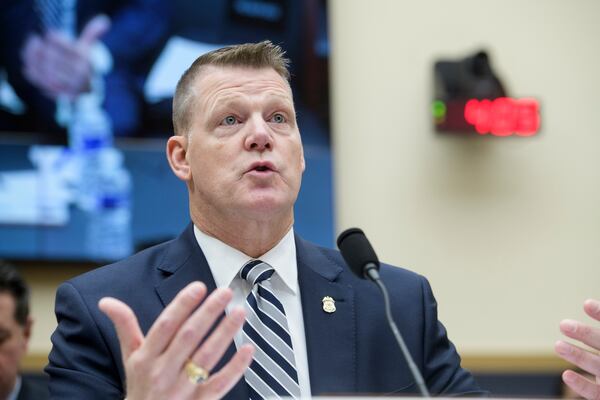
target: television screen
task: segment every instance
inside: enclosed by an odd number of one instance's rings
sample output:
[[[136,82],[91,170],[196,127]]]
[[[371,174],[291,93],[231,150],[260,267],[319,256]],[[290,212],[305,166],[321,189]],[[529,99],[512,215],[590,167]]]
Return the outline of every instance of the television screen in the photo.
[[[292,84],[307,164],[300,196],[296,206],[296,230],[308,239],[326,246],[333,245],[333,213],[327,107],[327,64],[325,2],[314,8],[293,0],[166,1],[156,0],[145,2],[80,0],[47,2],[32,0],[9,0],[0,6],[0,258],[29,260],[113,261],[137,250],[174,237],[189,223],[186,186],[171,173],[165,155],[165,140],[172,134],[171,102],[177,80],[194,59],[205,52],[228,44],[269,40],[282,46],[291,60]]]

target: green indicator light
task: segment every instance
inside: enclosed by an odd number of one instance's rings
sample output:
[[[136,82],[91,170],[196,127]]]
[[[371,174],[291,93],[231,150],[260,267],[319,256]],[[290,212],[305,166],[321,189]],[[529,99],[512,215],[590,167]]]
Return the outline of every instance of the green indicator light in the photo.
[[[444,102],[440,100],[435,100],[432,105],[432,113],[435,119],[442,119],[445,117],[447,110],[446,106]]]

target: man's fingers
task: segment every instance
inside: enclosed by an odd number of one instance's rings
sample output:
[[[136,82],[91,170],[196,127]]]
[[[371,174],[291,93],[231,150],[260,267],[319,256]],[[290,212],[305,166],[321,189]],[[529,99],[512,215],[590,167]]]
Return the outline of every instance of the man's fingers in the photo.
[[[156,357],[162,353],[169,344],[178,330],[206,295],[207,290],[205,285],[200,282],[192,282],[179,292],[172,302],[167,306],[154,323],[147,334],[146,341],[146,350],[149,356]]]
[[[85,26],[82,31],[78,40],[78,44],[86,48],[90,47],[103,35],[110,30],[111,22],[108,16],[101,14],[92,18]]]
[[[600,384],[595,383],[590,381],[576,372],[569,370],[563,371],[562,377],[563,381],[573,390],[578,394],[586,399],[591,400],[596,400],[600,399]]]
[[[83,53],[77,48],[77,43],[72,39],[62,32],[54,30],[49,30],[44,37],[44,48],[47,54],[52,55],[54,59],[58,58],[67,61],[82,57],[83,57]]]
[[[44,77],[41,71],[41,66],[43,63],[43,46],[42,39],[37,35],[31,35],[26,41],[21,53],[21,57],[23,61],[23,74],[30,82],[39,87],[44,81]]]
[[[596,376],[600,376],[600,356],[563,341],[556,341],[555,348],[556,352],[564,359],[572,363]]]
[[[92,67],[90,58],[88,48],[72,40],[59,32],[49,31],[46,36],[46,43],[44,51],[45,64],[49,70],[48,73],[54,74],[65,87],[66,91],[74,92],[76,94],[88,90],[92,72]]]
[[[21,52],[21,56],[23,63],[27,66],[32,66],[39,62],[40,52],[42,49],[42,38],[38,35],[30,35],[26,40]]]
[[[219,399],[229,392],[234,385],[240,380],[244,373],[251,363],[254,352],[254,348],[250,344],[246,344],[241,347],[230,361],[219,371],[213,375],[204,383],[198,386],[197,391],[197,398],[208,399]]]
[[[72,41],[57,32],[48,32],[44,40],[35,35],[28,38],[22,52],[23,64],[23,73],[26,78],[45,93],[73,94],[74,88],[84,86],[81,81],[86,77],[86,73],[89,68],[88,62],[75,47]]]
[[[223,313],[225,308],[232,298],[232,291],[228,288],[217,288],[202,304],[187,320],[181,327],[175,336],[173,340],[164,354],[164,362],[171,365],[183,365],[189,357],[193,354],[200,343],[204,338],[215,322]]]
[[[600,301],[593,299],[589,299],[584,302],[584,309],[587,314],[594,319],[598,321],[600,321]]]
[[[111,319],[115,327],[119,340],[124,361],[128,359],[132,352],[138,349],[142,343],[144,339],[136,317],[132,310],[123,302],[114,298],[106,297],[99,300],[99,309],[103,312]]]
[[[219,325],[203,343],[202,345],[191,358],[193,362],[210,371],[215,366],[232,342],[235,335],[241,328],[245,321],[245,313],[243,308],[239,307],[232,310],[219,324]]]
[[[584,343],[596,349],[600,349],[600,327],[593,327],[574,320],[567,319],[560,322],[560,329],[562,333],[571,338],[575,339]]]

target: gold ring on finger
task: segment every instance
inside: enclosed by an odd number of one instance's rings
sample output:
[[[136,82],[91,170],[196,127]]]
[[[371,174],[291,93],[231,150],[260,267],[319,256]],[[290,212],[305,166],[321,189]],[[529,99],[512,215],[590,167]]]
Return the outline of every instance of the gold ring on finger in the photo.
[[[201,383],[207,380],[209,376],[208,370],[197,365],[192,360],[188,360],[184,368],[190,382],[196,384]]]

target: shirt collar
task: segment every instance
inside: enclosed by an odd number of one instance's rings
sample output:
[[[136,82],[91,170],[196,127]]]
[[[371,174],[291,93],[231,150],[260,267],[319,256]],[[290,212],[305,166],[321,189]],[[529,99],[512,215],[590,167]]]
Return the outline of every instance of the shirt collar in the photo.
[[[17,375],[15,383],[13,389],[7,398],[7,400],[16,400],[18,397],[22,384],[22,380],[20,375]]]
[[[253,258],[219,240],[204,233],[194,225],[194,231],[195,237],[206,258],[217,287],[229,287],[234,279],[237,275],[244,264]],[[297,290],[297,267],[296,252],[293,227],[292,227],[274,248],[258,258],[273,267],[278,275],[288,288],[295,294]]]

